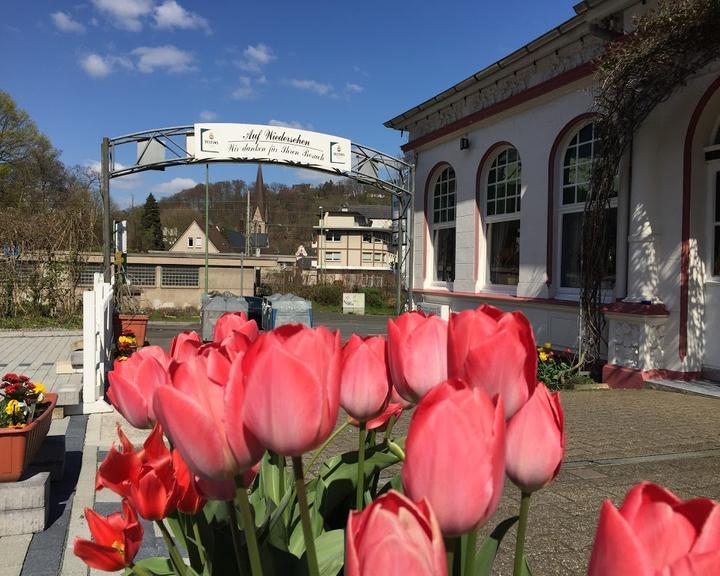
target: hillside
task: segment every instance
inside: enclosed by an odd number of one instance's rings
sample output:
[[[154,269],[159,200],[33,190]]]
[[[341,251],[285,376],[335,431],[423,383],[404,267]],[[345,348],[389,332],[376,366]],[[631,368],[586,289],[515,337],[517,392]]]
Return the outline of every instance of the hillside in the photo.
[[[265,204],[270,245],[269,251],[273,253],[292,254],[301,243],[308,248],[312,239],[312,227],[318,224],[320,205],[325,209],[339,208],[344,205],[371,204],[390,204],[390,196],[347,179],[336,183],[329,181],[319,185],[301,184],[290,186],[276,183],[264,184],[264,194],[261,201]],[[255,193],[255,182],[247,183],[242,180],[212,182],[209,187],[209,215],[211,224],[244,231],[247,207],[248,190],[250,190],[251,218],[258,203]],[[163,228],[176,229],[179,235],[195,219],[199,221],[204,220],[205,208],[205,186],[200,184],[158,201]],[[121,212],[115,217],[128,219],[130,250],[142,251],[143,247],[138,243],[142,205]]]

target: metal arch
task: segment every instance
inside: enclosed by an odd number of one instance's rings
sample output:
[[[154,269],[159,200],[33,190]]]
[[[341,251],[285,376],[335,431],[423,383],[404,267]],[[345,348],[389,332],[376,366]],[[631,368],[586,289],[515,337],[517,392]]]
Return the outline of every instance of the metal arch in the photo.
[[[308,169],[343,177],[373,186],[396,197],[399,205],[398,226],[398,277],[404,277],[410,307],[413,300],[414,188],[414,165],[366,146],[351,142],[351,171],[314,168],[301,163],[278,162],[273,159],[229,160],[196,159],[187,148],[187,137],[195,134],[194,125],[183,125],[137,132],[113,138],[104,138],[101,147],[101,189],[104,205],[104,265],[107,282],[109,282],[112,232],[109,210],[109,197],[110,179],[151,170],[162,170],[173,166],[218,163],[263,163]],[[136,145],[135,155],[137,162],[129,166],[116,165],[116,149]],[[145,160],[145,156],[153,142],[163,147],[167,158],[161,161]]]

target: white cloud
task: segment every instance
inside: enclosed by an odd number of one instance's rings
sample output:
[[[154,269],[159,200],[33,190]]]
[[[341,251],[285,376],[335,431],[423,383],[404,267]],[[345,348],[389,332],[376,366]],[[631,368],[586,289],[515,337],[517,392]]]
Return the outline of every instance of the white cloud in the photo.
[[[141,175],[136,173],[111,179],[110,184],[111,194],[113,189],[124,190],[134,190],[138,189],[142,186]],[[100,161],[94,160],[92,161],[85,161],[84,166],[99,176],[101,167]],[[119,162],[114,162],[115,169],[120,170],[127,168],[128,167]]]
[[[50,15],[56,27],[61,31],[75,33],[85,33],[85,26],[81,23],[75,20],[69,15],[61,11],[58,11]]]
[[[111,66],[108,61],[100,55],[92,53],[85,56],[80,59],[80,65],[88,75],[98,78],[108,76],[112,70]]]
[[[148,15],[152,11],[153,5],[153,0],[92,0],[96,9],[108,16],[116,27],[127,30],[136,32],[142,29],[141,17]]]
[[[202,121],[207,122],[211,122],[217,119],[218,118],[218,114],[212,111],[204,110],[200,112],[199,116]]]
[[[233,99],[240,100],[244,100],[252,98],[255,94],[251,78],[242,75],[239,79],[239,86],[233,91],[231,95]]]
[[[158,28],[163,28],[200,29],[204,30],[206,34],[211,34],[212,32],[208,22],[206,19],[194,13],[187,11],[174,0],[165,0],[161,5],[154,7],[154,13],[155,23]]]
[[[288,122],[280,120],[272,119],[267,123],[272,126],[293,128],[297,129],[312,130],[313,128],[311,124],[303,124],[298,121],[290,121]]]
[[[143,73],[151,73],[158,69],[164,69],[169,72],[178,73],[189,71],[193,69],[193,63],[194,59],[191,53],[182,50],[172,45],[166,45],[155,47],[140,47],[133,50],[132,54],[138,57],[137,68]]]
[[[271,48],[262,43],[260,43],[254,46],[250,45],[244,50],[242,59],[236,61],[237,66],[243,70],[251,72],[258,72],[265,66],[277,58]]]
[[[333,90],[332,85],[319,82],[314,80],[304,79],[291,79],[289,81],[290,85],[298,89],[312,92],[322,96],[333,95]]]
[[[111,55],[102,56],[95,53],[90,53],[80,58],[80,65],[88,75],[99,78],[108,76],[113,70],[118,65],[128,69],[133,69],[133,64],[129,59],[121,56]]]
[[[345,87],[345,91],[350,94],[355,93],[359,93],[363,91],[364,89],[363,87],[357,84],[348,82]]]
[[[171,195],[183,190],[190,188],[192,188],[198,184],[194,179],[188,178],[176,177],[169,181],[153,186],[152,191],[161,195]]]

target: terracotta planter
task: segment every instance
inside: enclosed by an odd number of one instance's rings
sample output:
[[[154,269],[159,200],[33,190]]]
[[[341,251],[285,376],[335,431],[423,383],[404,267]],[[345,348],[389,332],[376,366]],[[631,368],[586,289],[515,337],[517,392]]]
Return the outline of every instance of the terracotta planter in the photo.
[[[16,481],[20,478],[27,467],[32,461],[48,433],[51,423],[52,413],[57,401],[57,394],[47,392],[44,403],[50,403],[45,411],[28,425],[21,428],[0,428],[0,482],[11,482]]]
[[[114,324],[115,338],[121,335],[124,330],[131,330],[135,335],[137,342],[137,347],[139,348],[144,347],[147,325],[150,316],[143,314],[117,314],[113,316]]]

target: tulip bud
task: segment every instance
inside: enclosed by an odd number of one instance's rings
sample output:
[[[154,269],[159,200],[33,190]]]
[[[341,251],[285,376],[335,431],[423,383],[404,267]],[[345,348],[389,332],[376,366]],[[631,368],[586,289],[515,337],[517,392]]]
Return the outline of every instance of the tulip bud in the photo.
[[[386,341],[384,337],[380,336],[369,337],[365,339],[353,334],[345,345],[342,352],[342,376],[340,398],[340,403],[347,413],[358,421],[366,421],[374,418],[383,412],[389,397],[391,387],[390,382],[387,361]]]
[[[258,338],[258,328],[255,320],[248,320],[244,312],[238,313],[227,313],[222,315],[217,321],[214,328],[213,339],[216,342],[221,342],[226,338],[236,332],[248,338],[251,343]]]
[[[427,501],[423,500],[416,504],[396,491],[392,490],[378,498],[362,512],[351,512],[347,522],[346,537],[346,561],[345,572],[347,576],[371,576],[404,574],[416,576],[447,576],[444,542],[436,519]]]
[[[448,328],[448,374],[450,378],[461,378],[472,386],[484,389],[492,399],[499,394],[503,399],[506,420],[510,419],[530,397],[536,385],[537,367],[537,357],[533,331],[526,317],[520,312],[506,313],[489,305],[483,305],[476,310],[468,310],[451,316]]]
[[[483,390],[470,387],[461,380],[447,380],[427,393],[416,407],[410,422],[405,448],[406,457],[402,471],[402,481],[406,495],[415,501],[426,497],[436,515],[443,534],[447,537],[463,534],[485,523],[496,510],[502,493],[505,465],[505,425],[502,399],[495,406]],[[461,487],[452,488],[460,481]]]
[[[644,481],[631,489],[618,511],[608,499],[602,506],[587,576],[650,576],[661,575],[706,576],[720,574],[720,504],[711,500],[702,498],[683,501],[663,487]]]
[[[393,386],[405,400],[415,403],[431,389],[448,378],[447,362],[447,322],[437,316],[427,316],[419,312],[404,313],[396,319],[388,319],[388,359]]]
[[[564,453],[564,416],[558,393],[550,393],[544,384],[538,383],[533,394],[525,405],[513,417],[507,425],[506,456],[506,468],[508,477],[525,493],[530,493],[539,489],[551,482],[558,474]]]

